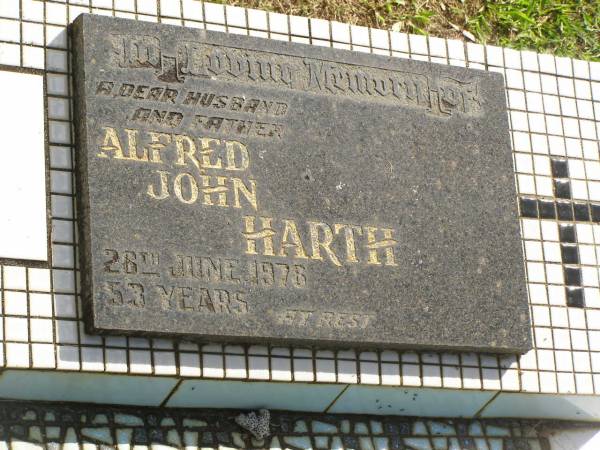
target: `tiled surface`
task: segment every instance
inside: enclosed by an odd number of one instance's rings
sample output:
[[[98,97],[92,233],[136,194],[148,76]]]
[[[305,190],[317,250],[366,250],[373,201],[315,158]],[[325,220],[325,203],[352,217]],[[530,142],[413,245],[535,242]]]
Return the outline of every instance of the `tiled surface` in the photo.
[[[364,413],[380,415],[403,415],[427,417],[435,416],[452,417],[475,417],[488,403],[496,393],[492,391],[471,391],[468,396],[459,390],[453,390],[422,388],[400,388],[358,385],[351,385],[327,411],[333,413]]]
[[[245,409],[259,409],[263,408],[281,410],[290,410],[316,412],[322,412],[327,410],[344,390],[344,385],[336,384],[322,384],[255,382],[204,380],[184,380],[164,405],[170,407],[238,408]]]
[[[365,384],[513,392],[582,395],[600,394],[600,292],[599,271],[600,215],[600,161],[598,137],[600,114],[600,64],[513,50],[375,30],[341,24],[213,5],[195,0],[132,1],[78,0],[1,0],[0,5],[0,64],[46,70],[52,225],[52,270],[4,265],[1,278],[2,308],[0,362],[8,367],[39,368],[114,373],[299,382]],[[83,331],[77,290],[72,138],[68,46],[64,26],[82,12],[113,15],[328,46],[503,72],[506,78],[517,182],[520,197],[522,231],[536,347],[524,356],[398,352],[321,351],[310,349],[245,346],[200,345],[161,339],[87,336]]]
[[[88,404],[92,403],[109,404],[124,404],[140,406],[160,406],[177,385],[177,380],[173,378],[142,376],[129,376],[109,374],[68,372],[64,373],[57,372],[22,370],[6,370],[0,373],[0,399],[17,399],[43,401],[62,401],[66,400]]]
[[[600,403],[597,396],[587,395],[563,395],[508,393],[501,393],[481,412],[480,417],[530,418],[553,419],[565,419],[581,421],[597,421],[600,416]]]
[[[0,438],[0,447],[15,449],[44,448],[120,448],[155,448],[217,449],[221,450],[246,448],[281,449],[398,450],[402,449],[429,450],[548,450],[562,447],[551,447],[551,441],[555,440],[559,427],[564,427],[563,442],[585,443],[585,438],[593,437],[593,433],[569,435],[569,429],[579,431],[573,426],[553,423],[516,421],[447,420],[443,419],[385,418],[358,416],[301,414],[270,412],[270,436],[265,439],[257,440],[234,422],[239,411],[221,411],[112,408],[89,408],[52,405],[0,403],[0,420],[5,426]],[[581,448],[570,446],[569,450]]]

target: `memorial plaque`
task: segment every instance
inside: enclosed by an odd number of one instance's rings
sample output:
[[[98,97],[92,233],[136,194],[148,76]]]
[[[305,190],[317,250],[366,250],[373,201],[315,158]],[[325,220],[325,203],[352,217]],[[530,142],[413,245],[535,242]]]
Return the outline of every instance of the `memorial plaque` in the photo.
[[[299,343],[319,346],[392,347],[515,352],[530,348],[530,328],[503,80],[500,74],[414,61],[207,31],[83,14],[72,25],[76,103],[78,210],[83,305],[89,331],[124,334],[177,335],[196,339],[235,342]]]

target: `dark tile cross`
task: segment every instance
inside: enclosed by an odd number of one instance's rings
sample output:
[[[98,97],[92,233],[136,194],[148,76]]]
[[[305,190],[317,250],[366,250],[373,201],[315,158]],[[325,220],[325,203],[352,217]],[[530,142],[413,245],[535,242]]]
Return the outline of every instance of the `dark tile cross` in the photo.
[[[585,307],[582,283],[582,271],[580,265],[580,258],[577,243],[576,223],[600,223],[600,204],[582,201],[572,201],[571,184],[569,176],[568,160],[561,158],[552,158],[551,163],[555,200],[533,198],[521,195],[519,204],[521,217],[527,218],[548,219],[559,220],[559,236],[564,277],[566,288],[567,305],[573,307]]]

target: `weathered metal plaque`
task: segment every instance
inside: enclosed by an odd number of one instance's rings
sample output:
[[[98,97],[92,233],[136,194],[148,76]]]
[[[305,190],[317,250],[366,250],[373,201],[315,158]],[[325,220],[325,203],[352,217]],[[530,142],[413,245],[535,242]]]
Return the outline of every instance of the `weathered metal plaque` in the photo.
[[[74,71],[76,85],[78,182],[82,291],[89,329],[95,332],[178,335],[222,341],[292,343],[347,346],[464,349],[488,351],[523,351],[530,347],[529,321],[503,81],[498,74],[393,58],[83,14],[73,25]]]

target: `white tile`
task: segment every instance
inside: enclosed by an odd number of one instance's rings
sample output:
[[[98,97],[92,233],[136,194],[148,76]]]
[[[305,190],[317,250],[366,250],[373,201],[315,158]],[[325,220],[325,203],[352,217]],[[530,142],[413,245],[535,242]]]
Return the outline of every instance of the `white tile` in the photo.
[[[449,388],[453,388],[458,389],[462,387],[462,380],[460,368],[457,366],[443,366],[442,369],[442,381],[443,387]]]
[[[47,253],[45,167],[43,77],[39,75],[0,71],[0,95],[6,102],[0,108],[0,121],[5,127],[4,144],[0,150],[0,190],[3,194],[0,198],[0,230],[0,257],[46,261]],[[19,92],[28,92],[28,102],[24,103],[11,99]],[[27,133],[20,132],[23,122],[27,122]],[[27,167],[26,172],[21,169]]]
[[[390,37],[391,49],[394,51],[400,52],[408,54],[409,52],[408,35],[404,33],[401,33],[393,31],[390,33]]]
[[[241,28],[230,26],[228,28],[228,33],[233,34],[244,35],[248,35],[248,29],[246,28]],[[275,36],[279,36],[274,34],[272,36],[273,39],[277,39],[276,38]]]
[[[564,135],[564,130],[563,125],[564,121],[558,116],[546,115],[545,120],[547,133],[557,135]],[[544,128],[539,128],[542,129]]]
[[[558,95],[558,82],[556,77],[552,75],[543,74],[540,76],[541,84],[541,88],[543,93],[552,94]]]
[[[575,384],[574,375],[570,373],[563,373],[559,372],[557,375],[558,388],[558,392],[562,394],[571,394],[575,393]]]
[[[294,361],[294,381],[300,381],[311,382],[315,380],[313,363],[311,359],[295,358]]]
[[[21,42],[21,29],[20,22],[16,20],[0,19],[0,40],[3,41],[13,42],[17,43]],[[31,43],[28,34],[26,38],[25,29],[24,32],[23,43]],[[41,42],[34,42],[39,45],[43,45],[43,32]],[[41,29],[43,30],[42,26],[35,24]]]
[[[58,25],[67,25],[67,9],[66,5],[58,3],[49,3],[46,5],[46,21],[51,24]]]
[[[20,4],[19,0],[3,0],[0,4],[0,17],[19,19],[20,13],[19,14]]]
[[[3,271],[3,275],[4,289],[16,289],[25,290],[27,286],[26,274],[26,270],[24,267],[10,266],[4,266]]]
[[[526,110],[527,106],[525,100],[525,96],[523,92],[519,90],[514,90],[510,89],[508,92],[508,103],[510,108],[520,110]]]
[[[44,4],[34,0],[21,0],[21,15],[22,19],[37,22],[44,22]],[[48,20],[48,11],[46,17]],[[49,7],[46,7],[47,12]]]
[[[233,355],[225,354],[225,378],[247,378],[247,371],[245,357],[241,355]]]
[[[541,92],[541,86],[540,75],[536,73],[532,72],[523,72],[524,77],[525,89],[529,91],[537,92]]]
[[[558,75],[569,77],[572,77],[573,73],[571,59],[566,57],[555,57],[556,65],[556,71]]]
[[[403,385],[408,386],[421,386],[422,384],[421,376],[420,371],[420,366],[415,364],[402,364],[402,373]]]
[[[371,53],[372,49],[371,48],[367,46],[362,46],[352,44],[352,50],[356,51],[354,52]]]
[[[428,55],[428,51],[427,38],[426,36],[410,34],[409,39],[410,50],[412,54],[423,55]]]
[[[267,13],[264,11],[252,9],[247,9],[248,19],[248,24],[249,28],[253,29],[266,31],[268,30]]]
[[[282,14],[278,13],[274,13],[270,12],[269,15],[269,21],[270,31],[273,32],[283,34],[288,34],[289,32],[288,20],[287,15]]]
[[[303,17],[295,16],[289,16],[290,28],[290,33],[296,36],[307,37],[309,36],[309,32],[308,19]]]
[[[316,46],[327,47],[331,47],[331,41],[327,40],[313,38],[312,41],[312,45]]]
[[[136,373],[152,373],[153,368],[151,362],[151,352],[147,350],[130,350],[129,352],[130,364],[131,372]]]
[[[159,351],[154,351],[153,354],[153,363],[154,373],[157,375],[173,375],[177,373],[177,369],[175,359],[175,352]]]
[[[34,368],[55,368],[56,364],[54,354],[54,346],[51,344],[44,344],[36,343],[31,345],[32,362]]]
[[[275,357],[271,359],[271,376],[272,380],[277,381],[292,381],[293,375],[291,369],[291,360],[288,358]]]
[[[210,378],[223,378],[225,375],[223,364],[223,358],[221,355],[209,354],[204,353],[202,360],[203,376]]]
[[[334,360],[330,359],[325,359],[317,358],[315,362],[317,363],[315,368],[316,372],[316,381],[321,382],[335,382],[336,380],[335,364]]]
[[[64,344],[77,344],[79,339],[78,336],[78,325],[76,321],[70,320],[57,320],[55,324],[56,324],[56,336],[57,342]]]
[[[7,367],[25,368],[30,366],[30,352],[29,345],[24,343],[9,343],[11,342],[5,344],[6,352],[6,361]],[[9,391],[11,395],[5,395],[5,397],[10,398],[15,398],[15,391]]]
[[[385,363],[385,362],[381,364],[381,382],[383,385],[398,386],[402,385],[400,371],[400,367],[398,363]]]
[[[591,92],[591,83],[587,81],[581,80],[574,80],[575,92],[575,97],[582,99],[592,99]]]
[[[32,291],[39,291],[50,292],[50,270],[46,269],[28,268],[28,279],[29,289]]]
[[[590,62],[590,76],[592,80],[599,80],[600,82],[600,62],[597,62],[593,61],[595,62]]]
[[[259,30],[250,29],[248,34],[250,36],[264,38],[268,38],[268,32]],[[223,29],[217,29],[221,26],[214,25],[212,26],[207,26],[207,29],[211,29],[217,31],[226,31]]]
[[[539,70],[538,57],[537,53],[530,51],[521,51],[521,59],[522,65],[524,70],[537,71]]]
[[[56,346],[56,358],[57,368],[61,370],[80,370],[80,352],[79,348],[75,346],[66,345]]]
[[[92,8],[94,9],[101,8],[108,9],[112,9],[112,0],[91,0],[86,3],[91,3]],[[143,2],[139,1],[138,4]]]
[[[461,41],[450,39],[447,42],[448,50],[448,54],[449,58],[459,60],[465,60],[465,44]]]
[[[20,56],[20,46],[16,44],[4,43],[0,42],[0,64],[11,66],[20,66],[21,57]]]
[[[240,7],[227,5],[225,8],[225,12],[227,20],[227,25],[232,26],[244,28],[247,26],[246,17],[246,10]],[[207,11],[207,18],[208,16],[208,9]],[[209,4],[204,4],[207,6]]]
[[[598,101],[600,101],[600,83],[598,82],[592,82],[591,84],[592,96],[593,100]]]
[[[566,305],[565,291],[562,286],[548,286],[548,303],[554,305]]]
[[[114,4],[116,9],[124,11],[134,12],[135,10],[135,2],[131,0],[115,0]],[[80,2],[83,3],[88,3],[90,2],[84,1]]]
[[[181,17],[180,1],[164,0],[160,0],[160,10],[162,16],[173,17]]]
[[[110,348],[105,350],[106,370],[113,373],[126,372],[128,367],[127,362],[127,351],[124,349],[114,349]]]
[[[431,56],[435,56],[443,58],[447,57],[446,43],[445,39],[430,36],[428,37],[429,45],[429,51]]]
[[[585,100],[577,100],[576,102],[577,106],[578,114],[580,118],[590,119],[594,119],[594,115],[593,104],[591,101]]]
[[[137,7],[138,13],[150,15],[157,15],[157,2],[154,0],[137,0]],[[186,4],[186,0],[184,0],[184,11],[186,10],[185,6]],[[198,9],[200,9],[200,5],[197,5]],[[190,0],[187,0],[187,3],[190,3]],[[186,15],[187,17],[187,12]]]
[[[51,319],[32,318],[29,323],[30,328],[31,342],[53,342],[53,328]]]
[[[311,36],[314,38],[328,40],[330,39],[329,22],[325,20],[320,19],[316,19],[312,18],[314,19],[310,19],[310,24]]]
[[[405,59],[411,59],[411,55],[408,53],[406,53],[393,51],[391,53],[393,57]]]
[[[533,173],[533,161],[531,155],[522,153],[515,154],[515,160],[516,168],[517,172],[522,173],[527,173],[529,174]]]
[[[81,347],[81,356],[82,370],[86,371],[90,371],[99,372],[105,370],[104,364],[104,360],[103,349],[99,347],[86,347]]]
[[[541,113],[544,112],[543,104],[542,99],[542,95],[538,93],[532,92],[528,92],[526,96],[527,100],[527,107],[528,111],[533,112],[537,112]]]
[[[369,33],[369,28],[361,26],[350,25],[351,33],[352,44],[355,46],[363,46],[368,47],[370,46]]]
[[[488,65],[497,66],[499,67],[504,66],[503,48],[495,46],[489,46],[489,45],[484,48],[486,49],[487,63]]]
[[[4,313],[14,316],[27,316],[27,294],[24,292],[4,291]]]
[[[380,384],[379,369],[379,364],[374,361],[360,361],[359,365],[360,367],[360,384]]]
[[[520,52],[509,48],[504,48],[504,58],[505,64],[507,68],[521,69],[521,56]]]
[[[553,55],[543,53],[538,55],[538,59],[541,72],[551,73],[555,74],[556,70],[555,59]]]
[[[559,77],[557,78],[559,94],[563,96],[567,96],[571,97],[575,96],[574,82],[571,78]]]
[[[375,29],[371,29],[371,44],[373,48],[381,49],[387,51],[380,54],[390,54],[387,52],[390,48],[389,34],[387,30]]]
[[[181,376],[190,376],[194,377],[202,375],[201,374],[199,355],[196,353],[184,353],[179,353],[179,367]]]
[[[485,51],[483,46],[479,44],[467,43],[467,53],[469,62],[480,63],[482,64],[485,63]]]
[[[31,293],[29,296],[29,311],[32,316],[51,317],[53,313],[52,306],[52,298],[51,294]]]
[[[17,317],[6,317],[4,326],[5,330],[5,339],[8,341],[24,342],[28,342],[29,340],[28,322],[27,318]]]

